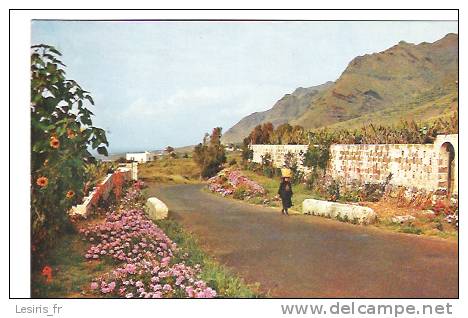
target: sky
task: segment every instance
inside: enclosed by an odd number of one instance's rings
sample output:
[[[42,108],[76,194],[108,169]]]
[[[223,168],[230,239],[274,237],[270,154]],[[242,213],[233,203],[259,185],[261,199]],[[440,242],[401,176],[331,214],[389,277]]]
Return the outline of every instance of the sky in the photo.
[[[385,50],[403,40],[410,43],[433,42],[451,32],[458,33],[457,21],[367,21],[246,22],[196,21],[112,21],[36,21],[32,22],[32,44],[44,43],[55,46],[63,55],[62,60],[66,65],[67,78],[76,80],[95,100],[93,125],[106,129],[110,145],[110,153],[161,149],[169,145],[176,147],[198,144],[205,134],[220,125],[224,132],[246,115],[271,108],[277,100],[298,87],[308,87],[336,80],[354,57]]]

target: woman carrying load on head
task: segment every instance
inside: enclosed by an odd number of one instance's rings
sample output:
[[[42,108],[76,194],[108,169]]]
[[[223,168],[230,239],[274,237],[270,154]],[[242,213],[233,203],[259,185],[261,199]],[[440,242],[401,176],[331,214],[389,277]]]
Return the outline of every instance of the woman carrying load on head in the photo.
[[[282,202],[282,214],[286,215],[290,215],[288,213],[288,208],[292,207],[292,196],[293,194],[291,182],[291,170],[289,169],[283,168],[282,170],[281,168],[282,174],[281,182],[280,184],[278,192]]]

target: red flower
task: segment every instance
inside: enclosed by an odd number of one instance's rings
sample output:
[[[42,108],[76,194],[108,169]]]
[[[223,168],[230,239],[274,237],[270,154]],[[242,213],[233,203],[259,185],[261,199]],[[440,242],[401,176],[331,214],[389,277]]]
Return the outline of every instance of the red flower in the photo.
[[[41,275],[46,277],[46,282],[49,283],[51,282],[52,278],[52,268],[50,266],[46,265],[42,270]]]
[[[67,131],[67,135],[69,139],[71,139],[75,138],[76,134],[72,129],[68,128]]]
[[[113,187],[113,191],[116,197],[116,198],[120,198],[122,190],[122,188],[124,180],[123,174],[121,172],[117,171],[113,176],[112,179]]]
[[[102,185],[98,185],[96,189],[95,193],[94,193],[91,201],[94,206],[96,206],[98,204],[101,197],[103,193],[103,189]]]
[[[50,146],[56,149],[59,148],[60,144],[60,141],[54,136],[53,135],[50,139]]]
[[[46,187],[48,184],[48,178],[43,176],[42,176],[37,179],[36,184],[41,187]]]

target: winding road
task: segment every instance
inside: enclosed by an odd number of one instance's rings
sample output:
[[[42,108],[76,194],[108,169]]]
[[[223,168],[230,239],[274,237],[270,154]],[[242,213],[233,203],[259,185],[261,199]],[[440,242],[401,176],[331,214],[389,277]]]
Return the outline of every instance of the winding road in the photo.
[[[175,219],[196,236],[204,250],[250,283],[259,282],[262,289],[272,297],[303,298],[458,298],[458,243],[441,239],[389,232],[372,227],[358,226],[318,217],[303,215],[282,216],[278,209],[251,205],[243,202],[220,197],[202,190],[203,185],[159,185],[149,183],[148,195],[158,197],[168,205],[170,212],[169,217]]]

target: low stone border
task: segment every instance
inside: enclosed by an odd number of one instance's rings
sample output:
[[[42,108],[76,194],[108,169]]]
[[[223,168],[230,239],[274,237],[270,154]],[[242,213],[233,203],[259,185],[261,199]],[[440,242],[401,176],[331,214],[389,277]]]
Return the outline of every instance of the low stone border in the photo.
[[[367,224],[375,222],[376,218],[376,215],[372,208],[355,205],[338,203],[334,202],[311,199],[307,199],[303,201],[302,208],[303,214],[308,214],[321,216],[352,222],[352,223]]]
[[[72,215],[76,215],[87,216],[90,212],[93,207],[92,200],[96,193],[99,186],[102,192],[102,198],[106,200],[109,194],[112,189],[112,179],[115,173],[121,173],[125,180],[134,180],[135,174],[134,170],[130,167],[120,167],[113,173],[107,175],[103,181],[88,194],[88,196],[84,197],[82,204],[77,205],[72,207],[68,214]]]

